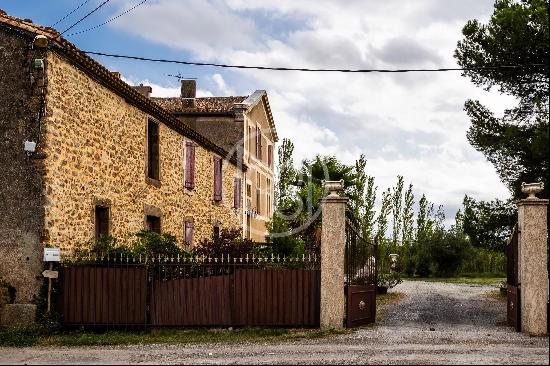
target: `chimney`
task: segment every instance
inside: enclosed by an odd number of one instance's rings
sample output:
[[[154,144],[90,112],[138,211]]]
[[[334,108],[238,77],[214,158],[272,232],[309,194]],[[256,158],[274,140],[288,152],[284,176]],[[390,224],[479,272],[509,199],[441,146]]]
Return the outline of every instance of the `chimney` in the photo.
[[[121,75],[120,72],[112,71],[111,74],[116,77],[116,78],[121,79]]]
[[[182,104],[184,108],[190,108],[195,107],[196,87],[196,80],[181,80],[181,94]]]
[[[140,86],[132,86],[135,90],[147,97],[150,97],[150,95],[152,92],[152,87],[147,85],[145,86],[142,84],[138,85]]]

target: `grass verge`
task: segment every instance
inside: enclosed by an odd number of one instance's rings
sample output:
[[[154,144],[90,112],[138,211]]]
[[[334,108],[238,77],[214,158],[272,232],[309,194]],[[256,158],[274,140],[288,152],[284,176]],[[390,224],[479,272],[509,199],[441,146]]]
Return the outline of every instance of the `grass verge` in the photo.
[[[376,323],[380,322],[384,319],[385,311],[383,307],[384,305],[388,305],[397,303],[401,301],[406,298],[405,294],[397,292],[390,292],[386,294],[378,294],[376,297],[377,306],[376,313]]]
[[[499,290],[495,290],[488,292],[485,296],[489,298],[497,300],[503,302],[507,302],[507,295],[506,293]]]
[[[37,346],[67,346],[71,347],[84,346],[103,346],[157,344],[187,344],[210,343],[279,342],[284,342],[308,339],[316,339],[338,334],[347,334],[347,330],[294,329],[274,328],[242,328],[230,330],[226,329],[191,329],[181,330],[169,329],[153,330],[149,332],[143,331],[111,331],[99,333],[84,331],[67,332],[53,335],[41,335],[38,330],[32,327],[23,329],[15,329],[0,331],[0,346],[18,347]]]
[[[462,277],[440,278],[419,278],[413,277],[415,278],[405,278],[405,280],[414,281],[436,282],[449,283],[469,284],[490,285],[499,285],[506,279],[503,277]]]

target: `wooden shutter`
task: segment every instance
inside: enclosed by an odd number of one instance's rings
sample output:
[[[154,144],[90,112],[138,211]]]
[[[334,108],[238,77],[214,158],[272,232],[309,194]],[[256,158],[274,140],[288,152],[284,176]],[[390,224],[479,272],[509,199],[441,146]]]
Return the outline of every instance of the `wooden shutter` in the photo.
[[[241,178],[235,178],[234,185],[234,208],[238,209],[239,208],[241,207]]]
[[[186,160],[185,165],[186,163],[185,172],[185,188],[190,189],[194,189],[195,181],[195,146],[193,142],[186,142]]]
[[[193,247],[193,239],[194,225],[192,221],[189,221],[185,222],[185,241],[188,247]]]
[[[273,162],[273,147],[272,145],[268,145],[268,166],[271,167]]]
[[[221,201],[222,199],[222,162],[221,158],[217,157],[214,157],[214,200],[217,201]]]
[[[257,127],[256,130],[256,156],[260,161],[262,158],[261,139],[261,131],[259,127]]]

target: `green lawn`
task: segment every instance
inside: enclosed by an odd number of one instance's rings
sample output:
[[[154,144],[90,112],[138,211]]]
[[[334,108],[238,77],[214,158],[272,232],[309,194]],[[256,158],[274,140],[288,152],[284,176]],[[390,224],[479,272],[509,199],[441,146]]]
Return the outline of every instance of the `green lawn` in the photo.
[[[436,282],[453,283],[470,284],[493,285],[499,285],[507,279],[503,277],[468,277],[463,277],[439,278],[434,278],[430,277],[426,278],[417,277],[409,278],[404,278],[405,280],[416,281]]]
[[[347,330],[294,329],[272,328],[243,328],[230,330],[226,329],[194,329],[182,330],[164,329],[147,332],[139,331],[111,331],[100,333],[81,331],[67,332],[54,335],[46,335],[37,327],[25,329],[0,331],[0,346],[20,347],[33,346],[102,346],[148,344],[182,344],[205,343],[230,343],[253,342],[280,342],[319,338],[337,334],[344,334],[350,332]]]

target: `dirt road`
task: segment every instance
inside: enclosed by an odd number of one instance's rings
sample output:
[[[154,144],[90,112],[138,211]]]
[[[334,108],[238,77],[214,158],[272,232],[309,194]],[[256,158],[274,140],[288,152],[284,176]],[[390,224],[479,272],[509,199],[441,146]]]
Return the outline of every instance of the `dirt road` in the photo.
[[[0,364],[87,364],[91,363],[114,364],[143,363],[180,364],[435,364],[549,364],[548,338],[534,338],[517,333],[504,324],[505,316],[505,303],[489,295],[496,288],[489,286],[481,286],[407,281],[393,290],[406,294],[405,299],[396,304],[386,306],[384,310],[384,321],[375,326],[359,329],[351,334],[321,339],[279,344],[199,345],[157,345],[118,347],[78,348],[50,348],[0,349]]]

